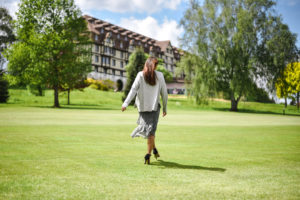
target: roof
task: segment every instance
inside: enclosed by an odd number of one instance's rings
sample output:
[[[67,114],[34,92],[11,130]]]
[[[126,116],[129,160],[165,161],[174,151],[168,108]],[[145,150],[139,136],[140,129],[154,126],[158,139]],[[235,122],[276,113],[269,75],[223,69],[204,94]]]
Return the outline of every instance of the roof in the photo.
[[[84,18],[89,22],[88,25],[88,30],[97,34],[100,34],[100,28],[104,28],[107,31],[111,31],[115,33],[119,33],[122,35],[126,35],[130,38],[134,39],[136,41],[140,41],[144,43],[149,43],[147,44],[152,45],[160,48],[162,52],[165,52],[170,43],[171,43],[170,40],[163,41],[159,41],[147,36],[129,30],[99,19],[92,17],[88,15],[83,15],[83,19]],[[176,47],[171,47],[174,49],[174,53],[176,54],[181,51],[179,51]]]
[[[156,41],[156,44],[160,47],[163,52],[165,52],[170,43],[170,40],[166,40],[168,41]]]

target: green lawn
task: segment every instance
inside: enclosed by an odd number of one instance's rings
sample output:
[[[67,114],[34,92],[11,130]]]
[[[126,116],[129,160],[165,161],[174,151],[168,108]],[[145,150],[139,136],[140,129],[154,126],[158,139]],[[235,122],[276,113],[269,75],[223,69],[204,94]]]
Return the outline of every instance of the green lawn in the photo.
[[[66,105],[65,95],[61,95],[62,109],[52,109],[53,99],[53,91],[47,91],[45,97],[35,97],[22,90],[10,90],[11,97],[8,104],[0,104],[0,199],[165,199],[300,199],[300,117],[294,107],[288,107],[287,111],[288,115],[281,115],[283,105],[250,103],[242,102],[239,107],[244,112],[236,113],[224,111],[230,104],[226,102],[212,102],[207,106],[196,106],[190,100],[175,98],[171,98],[167,117],[160,119],[157,132],[157,146],[162,158],[156,161],[151,157],[151,165],[144,165],[143,157],[146,152],[146,140],[140,138],[130,139],[130,132],[135,128],[138,115],[137,111],[131,107],[123,113],[120,111],[121,93],[101,92],[89,89],[84,92],[71,92],[71,105]]]

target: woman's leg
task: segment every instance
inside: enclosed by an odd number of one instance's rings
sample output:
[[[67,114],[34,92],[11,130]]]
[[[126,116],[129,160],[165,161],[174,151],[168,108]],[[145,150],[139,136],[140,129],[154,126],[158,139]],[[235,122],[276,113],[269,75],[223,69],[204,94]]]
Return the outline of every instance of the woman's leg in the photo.
[[[152,151],[155,146],[154,144],[155,136],[151,135],[148,137],[147,146],[148,144],[148,152],[146,153],[151,154]]]

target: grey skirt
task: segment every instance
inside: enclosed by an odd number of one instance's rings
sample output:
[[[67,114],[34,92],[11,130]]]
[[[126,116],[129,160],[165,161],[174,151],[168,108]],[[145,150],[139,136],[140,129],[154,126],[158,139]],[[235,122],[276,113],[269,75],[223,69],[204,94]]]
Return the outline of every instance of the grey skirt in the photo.
[[[139,112],[139,116],[137,121],[137,125],[138,125],[134,130],[131,135],[131,137],[142,137],[146,139],[151,135],[155,136],[155,134],[157,127],[160,111],[160,104],[158,104],[158,108],[157,111],[145,112]]]

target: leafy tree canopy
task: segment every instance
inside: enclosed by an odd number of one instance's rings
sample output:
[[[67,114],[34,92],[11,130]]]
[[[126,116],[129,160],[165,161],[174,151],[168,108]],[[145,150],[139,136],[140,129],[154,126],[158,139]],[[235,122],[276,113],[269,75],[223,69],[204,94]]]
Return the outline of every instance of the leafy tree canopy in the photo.
[[[9,61],[8,70],[15,81],[24,81],[28,84],[34,84],[47,86],[54,89],[54,106],[59,108],[58,93],[61,88],[68,87],[72,88],[77,80],[81,80],[87,73],[91,71],[91,57],[90,44],[91,44],[87,30],[87,26],[86,22],[81,16],[81,11],[75,5],[73,0],[21,0],[15,24],[18,42],[12,45],[5,54]]]
[[[224,0],[217,0],[213,1],[205,0],[202,5],[198,1],[192,0],[181,22],[185,30],[181,43],[190,53],[185,55],[180,64],[186,74],[186,78],[190,80],[192,88],[192,92],[199,104],[209,96],[211,96],[220,91],[229,95],[231,100],[231,111],[237,111],[239,99],[251,89],[256,76],[263,76],[268,73],[274,75],[275,71],[270,68],[266,68],[264,64],[268,63],[270,67],[273,62],[270,45],[274,43],[267,43],[277,34],[270,34],[272,30],[276,29],[277,25],[281,22],[280,18],[276,16],[274,9],[275,1],[269,0],[255,0],[251,1],[245,0],[234,0],[230,1]],[[277,42],[285,40],[284,36],[278,34]],[[266,58],[262,55],[264,52],[270,62],[266,62]],[[288,48],[294,48],[293,44]],[[279,67],[272,65],[272,67]]]

